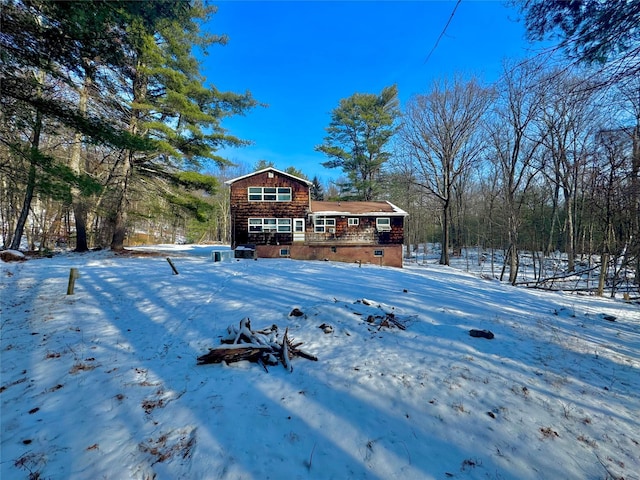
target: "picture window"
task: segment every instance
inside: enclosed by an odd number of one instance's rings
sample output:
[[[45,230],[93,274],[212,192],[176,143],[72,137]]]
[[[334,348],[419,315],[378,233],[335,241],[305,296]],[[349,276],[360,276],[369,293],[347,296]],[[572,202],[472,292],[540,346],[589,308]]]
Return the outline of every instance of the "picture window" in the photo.
[[[287,202],[292,200],[292,191],[291,187],[248,187],[248,197],[249,201]]]
[[[249,218],[248,223],[250,233],[268,232],[287,233],[291,233],[292,229],[291,223],[291,219],[285,218],[286,219],[266,218]]]
[[[317,233],[325,233],[328,229],[332,229],[335,231],[336,222],[335,218],[323,217],[315,217],[314,222],[314,231]]]

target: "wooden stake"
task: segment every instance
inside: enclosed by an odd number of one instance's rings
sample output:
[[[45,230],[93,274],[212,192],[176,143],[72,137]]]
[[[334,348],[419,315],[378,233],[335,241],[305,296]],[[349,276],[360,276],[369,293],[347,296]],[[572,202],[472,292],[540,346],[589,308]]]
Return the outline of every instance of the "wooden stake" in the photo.
[[[74,293],[75,280],[80,277],[79,273],[77,268],[71,268],[70,271],[68,284],[67,295],[73,295]]]
[[[174,274],[176,275],[180,274],[179,273],[177,269],[170,258],[167,258],[167,260],[170,265],[172,269]]]

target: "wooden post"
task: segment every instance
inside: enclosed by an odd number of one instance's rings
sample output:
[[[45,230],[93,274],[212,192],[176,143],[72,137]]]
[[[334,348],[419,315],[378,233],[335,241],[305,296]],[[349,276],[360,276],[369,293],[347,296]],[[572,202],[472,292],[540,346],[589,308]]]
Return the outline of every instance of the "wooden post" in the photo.
[[[170,258],[167,258],[167,260],[172,269],[174,274],[176,275],[180,274],[179,273],[175,266]]]
[[[70,271],[68,284],[67,295],[73,295],[74,293],[75,280],[80,277],[79,273],[77,268],[71,268]]]

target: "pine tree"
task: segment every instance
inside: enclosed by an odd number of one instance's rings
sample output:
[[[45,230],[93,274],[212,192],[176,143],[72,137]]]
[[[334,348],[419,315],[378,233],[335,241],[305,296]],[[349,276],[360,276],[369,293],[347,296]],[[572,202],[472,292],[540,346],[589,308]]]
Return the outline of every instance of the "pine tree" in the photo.
[[[112,247],[122,249],[126,228],[126,212],[131,190],[143,180],[147,195],[150,187],[160,194],[171,190],[168,186],[180,171],[200,169],[207,162],[222,164],[227,161],[214,153],[222,146],[246,143],[227,133],[219,124],[226,116],[242,113],[256,104],[251,95],[221,92],[206,83],[192,49],[223,43],[227,38],[202,34],[198,26],[214,13],[214,9],[188,0],[141,2],[91,0],[84,2],[24,0],[20,2],[9,2],[1,8],[3,31],[0,40],[2,55],[2,126],[8,133],[17,122],[23,127],[24,135],[16,135],[8,146],[16,163],[24,173],[25,196],[12,243],[18,247],[31,203],[47,166],[60,168],[67,160],[43,154],[40,141],[45,133],[72,135],[76,143],[106,145],[121,153],[105,178],[106,192],[99,208],[107,207],[113,230]],[[83,204],[80,182],[87,176],[82,167],[82,150],[76,146],[70,154],[70,176],[65,176],[72,193],[77,226],[81,229],[88,205]],[[79,250],[87,247],[80,237]]]
[[[19,248],[32,201],[36,194],[59,190],[63,186],[81,188],[81,184],[88,185],[93,192],[95,186],[79,171],[74,172],[64,168],[64,161],[42,150],[42,138],[66,129],[82,133],[96,143],[104,143],[120,149],[137,143],[137,148],[144,148],[144,142],[133,138],[95,115],[89,115],[73,101],[74,79],[83,73],[80,67],[83,54],[89,49],[96,55],[111,58],[111,52],[119,49],[89,39],[98,31],[109,31],[104,22],[113,8],[101,2],[83,2],[81,15],[68,15],[68,8],[77,2],[59,2],[39,0],[26,0],[21,2],[6,2],[0,10],[3,33],[0,37],[2,56],[0,67],[2,86],[1,94],[3,135],[17,169],[16,174],[23,177],[24,189],[22,205],[11,241],[10,248]],[[14,135],[13,127],[18,127],[18,134]]]
[[[320,182],[317,176],[314,176],[312,180],[311,191],[311,199],[314,200],[319,201],[323,201],[324,199],[324,192],[323,187]]]
[[[356,94],[341,100],[339,106],[332,111],[332,118],[323,144],[316,147],[316,150],[325,153],[331,160],[321,164],[327,168],[341,168],[349,180],[343,187],[348,197],[358,200],[373,200],[379,192],[379,177],[383,166],[391,154],[384,149],[396,130],[394,124],[399,113],[398,108],[397,87],[394,85],[383,89],[380,95],[368,94]]]

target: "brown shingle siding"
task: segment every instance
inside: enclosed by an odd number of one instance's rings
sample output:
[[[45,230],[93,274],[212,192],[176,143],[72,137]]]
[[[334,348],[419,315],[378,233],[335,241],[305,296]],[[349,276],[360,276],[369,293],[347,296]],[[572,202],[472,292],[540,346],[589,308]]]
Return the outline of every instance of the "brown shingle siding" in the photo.
[[[405,212],[389,202],[323,202],[310,200],[310,182],[271,168],[225,182],[230,188],[232,235],[232,247],[243,244],[257,245],[258,256],[280,256],[280,247],[291,247],[289,257],[303,259],[324,258],[342,261],[356,261],[401,267]],[[248,191],[249,187],[291,187],[291,201],[250,201]],[[261,218],[292,219],[292,232],[249,232],[249,218]],[[334,219],[336,225],[325,225],[325,232],[315,232],[314,220],[317,216]],[[390,231],[378,231],[376,219],[381,217],[389,219]],[[304,234],[294,234],[294,219],[304,219]],[[349,225],[349,218],[358,218],[357,225]],[[375,255],[375,251],[385,251],[383,256]]]
[[[255,175],[243,177],[235,181],[229,182],[230,188],[230,205],[232,225],[232,247],[241,244],[291,244],[293,238],[291,233],[264,232],[258,233],[249,232],[248,225],[249,218],[304,218],[309,210],[309,188],[308,184],[289,175],[284,175],[274,170],[272,172],[264,171]],[[290,187],[292,195],[291,201],[249,201],[248,192],[249,187]]]

